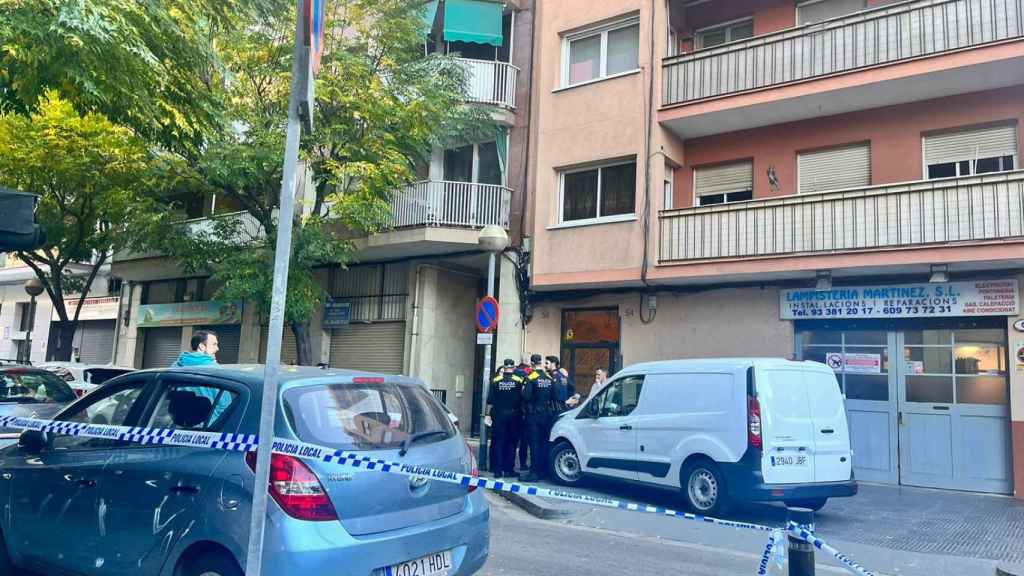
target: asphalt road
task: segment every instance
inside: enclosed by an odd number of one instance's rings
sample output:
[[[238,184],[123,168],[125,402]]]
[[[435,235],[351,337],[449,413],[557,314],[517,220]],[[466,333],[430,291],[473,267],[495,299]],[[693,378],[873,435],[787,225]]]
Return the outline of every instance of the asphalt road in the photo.
[[[488,576],[558,576],[575,575],[598,576],[619,576],[626,574],[633,576],[676,574],[690,576],[750,575],[757,572],[759,553],[750,553],[675,541],[628,532],[620,532],[561,522],[540,520],[526,514],[503,499],[489,495],[492,513],[490,559],[480,574]],[[825,575],[846,574],[842,569],[819,565],[816,573]]]

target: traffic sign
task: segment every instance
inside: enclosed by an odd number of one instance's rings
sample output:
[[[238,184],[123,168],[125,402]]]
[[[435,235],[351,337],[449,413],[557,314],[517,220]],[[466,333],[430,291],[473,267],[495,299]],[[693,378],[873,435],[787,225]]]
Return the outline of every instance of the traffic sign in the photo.
[[[498,301],[493,296],[487,296],[479,301],[476,308],[476,324],[479,332],[484,333],[493,332],[496,328],[499,320],[500,308]]]

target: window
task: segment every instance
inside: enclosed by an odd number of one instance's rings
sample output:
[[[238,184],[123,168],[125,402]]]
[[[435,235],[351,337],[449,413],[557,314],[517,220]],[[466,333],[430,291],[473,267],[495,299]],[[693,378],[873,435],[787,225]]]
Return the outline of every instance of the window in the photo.
[[[0,403],[21,404],[61,404],[71,402],[76,398],[71,389],[64,380],[49,372],[39,371],[23,371],[11,370],[0,373]]]
[[[632,413],[638,405],[644,380],[642,376],[631,376],[612,383],[605,387],[594,399],[587,408],[588,414],[599,418],[612,417],[624,417]]]
[[[116,296],[120,295],[123,284],[122,279],[112,277],[108,279],[107,286],[107,290],[108,294],[112,296]]]
[[[668,210],[673,209],[674,199],[674,186],[675,168],[669,165],[666,165],[665,172],[663,194],[663,209]]]
[[[86,396],[82,403],[77,404],[74,412],[63,415],[59,420],[70,422],[119,426],[128,424],[128,419],[147,382],[146,380],[137,380],[128,384],[111,388],[105,387]],[[111,441],[90,438],[58,435],[54,437],[53,446],[55,450],[83,447],[95,447],[106,446]]]
[[[564,39],[563,70],[562,86],[570,86],[633,71],[639,69],[639,23],[636,17],[607,26],[578,33]]]
[[[284,415],[301,440],[343,450],[374,450],[399,448],[407,440],[416,439],[424,445],[453,437],[455,432],[449,419],[434,397],[422,385],[367,384],[352,384],[302,387],[289,390],[284,395]]]
[[[749,19],[743,19],[745,20],[732,22],[707,28],[697,31],[697,42],[698,48],[709,48],[730,42],[751,38],[754,34],[754,29],[753,20]]]
[[[237,396],[235,392],[217,387],[193,385],[170,386],[160,400],[150,420],[149,427],[156,428],[201,431],[218,431],[229,414],[229,410]]]
[[[477,144],[472,144],[456,148],[444,150],[443,180],[453,182],[472,182],[484,184],[503,185],[503,173],[497,145],[495,141]]]
[[[797,4],[797,25],[810,24],[855,13],[864,10],[867,6],[866,0],[812,0]]]
[[[697,205],[702,206],[749,200],[753,199],[753,165],[752,160],[707,167],[694,168],[694,187]]]
[[[31,308],[31,303],[18,303],[16,306],[16,313],[19,319],[18,321],[19,331],[26,332],[34,329],[34,320]]]
[[[864,187],[871,185],[871,151],[869,143],[807,152],[798,153],[798,193],[811,193],[830,190]]]
[[[636,161],[631,162],[561,173],[562,221],[567,222],[598,219],[612,216],[631,215],[635,210],[636,182]]]
[[[926,178],[931,179],[975,175],[1017,169],[1018,159],[1017,125],[1007,124],[923,136],[923,153]]]

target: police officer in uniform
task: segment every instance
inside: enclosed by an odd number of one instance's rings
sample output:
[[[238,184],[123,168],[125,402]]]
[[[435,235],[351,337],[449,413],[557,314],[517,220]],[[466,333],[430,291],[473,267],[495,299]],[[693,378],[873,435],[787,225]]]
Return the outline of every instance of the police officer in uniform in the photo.
[[[531,458],[531,471],[521,479],[525,482],[536,482],[543,478],[547,469],[548,453],[547,446],[551,423],[559,411],[552,377],[542,366],[543,359],[541,355],[535,354],[530,357],[534,368],[527,378],[523,392],[526,433],[529,439]]]
[[[522,419],[522,398],[523,378],[518,375],[514,360],[506,359],[500,373],[493,379],[487,401],[492,433],[489,460],[492,474],[498,479],[515,475],[515,451]]]

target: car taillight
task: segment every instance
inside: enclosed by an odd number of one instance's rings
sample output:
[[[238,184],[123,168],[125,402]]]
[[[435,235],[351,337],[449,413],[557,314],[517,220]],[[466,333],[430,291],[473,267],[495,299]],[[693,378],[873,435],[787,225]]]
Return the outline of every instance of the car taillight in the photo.
[[[338,516],[328,495],[317,477],[305,463],[293,457],[274,453],[271,458],[271,465],[269,483],[269,493],[286,514],[296,519],[310,521],[330,521],[337,520]],[[249,467],[255,472],[257,457],[257,452],[246,452],[245,459]]]
[[[762,430],[761,411],[759,402],[756,397],[748,396],[748,441],[749,445],[757,449],[761,449],[763,445],[762,442]]]
[[[467,442],[466,447],[467,452],[470,462],[470,475],[476,478],[480,477],[477,460],[471,448]],[[472,493],[478,488],[475,486],[470,486],[467,492]]]

